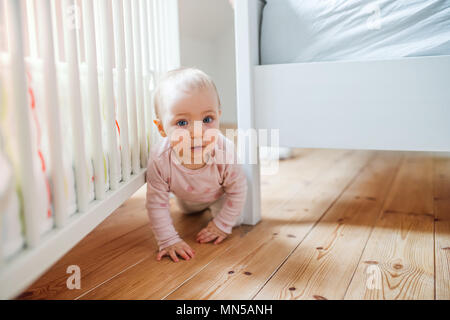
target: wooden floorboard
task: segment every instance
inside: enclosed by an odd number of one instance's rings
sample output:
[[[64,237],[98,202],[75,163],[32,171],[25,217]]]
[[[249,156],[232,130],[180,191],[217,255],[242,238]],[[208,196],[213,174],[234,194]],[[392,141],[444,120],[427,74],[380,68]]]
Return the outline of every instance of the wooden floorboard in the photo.
[[[335,162],[329,170],[324,170],[305,187],[300,188],[294,196],[281,206],[263,215],[264,223],[247,235],[244,242],[234,247],[225,255],[220,256],[207,266],[204,271],[198,274],[166,298],[169,299],[251,299],[267,281],[314,226],[320,218],[332,204],[346,186],[366,163],[373,153],[369,152],[353,152]],[[278,220],[279,215],[289,218],[282,224],[272,224],[272,219]],[[305,207],[309,211],[302,211]]]
[[[295,250],[289,258],[257,295],[254,299],[340,299],[344,297],[347,286],[352,277],[375,221],[380,211],[393,176],[398,167],[400,155],[391,153],[378,153],[349,186],[305,239]]]
[[[40,278],[19,296],[20,299],[73,299],[82,295],[146,258],[155,256],[157,249],[157,245],[149,225],[145,207],[145,197],[146,187],[144,186],[118,209],[56,263]],[[181,235],[186,233],[195,226],[206,224],[209,215],[182,217],[178,209],[173,203],[172,208],[172,215],[174,224]],[[80,267],[81,273],[81,290],[68,290],[66,283],[68,276],[66,270],[69,265],[76,265]]]
[[[364,299],[450,299],[450,156],[436,153],[360,150],[296,149],[293,159],[281,161],[279,171],[276,175],[261,177],[262,207],[262,221],[255,226],[243,226],[233,229],[232,235],[219,245],[195,243],[195,236],[211,218],[209,211],[194,215],[183,215],[171,199],[171,214],[175,227],[181,236],[197,253],[194,259],[174,263],[167,256],[156,262],[157,245],[148,222],[145,206],[145,186],[127,201],[53,266],[21,295],[19,299]],[[74,264],[81,267],[81,290],[67,290],[67,267]]]
[[[141,190],[128,200],[57,262],[41,277],[19,296],[19,298],[28,299],[72,299],[84,292],[115,275],[129,265],[137,262],[150,252],[138,244],[152,237],[148,226],[148,219],[143,213],[143,205],[142,201],[145,196],[144,190]],[[80,290],[68,290],[66,285],[67,275],[66,270],[69,265],[75,265],[80,266],[82,286]],[[123,255],[127,255],[127,259],[123,259]]]
[[[381,214],[369,239],[358,267],[348,289],[345,299],[434,299],[434,233],[433,190],[433,158],[425,153],[407,152],[396,176]]]
[[[83,298],[88,299],[92,298],[99,299],[111,299],[115,297],[113,292],[119,288],[132,286],[134,290],[128,290],[124,298],[129,299],[160,299],[165,297],[173,291],[177,289],[185,282],[198,273],[205,274],[204,268],[208,266],[216,257],[223,256],[225,251],[235,244],[237,238],[235,233],[239,232],[239,228],[235,228],[233,232],[233,236],[216,247],[212,243],[206,244],[199,244],[194,241],[195,234],[202,228],[199,225],[196,231],[185,240],[188,242],[197,253],[196,257],[189,261],[182,261],[184,268],[178,268],[169,258],[165,258],[163,267],[166,272],[171,272],[165,278],[167,279],[163,285],[158,285],[160,278],[142,270],[148,270],[153,266],[158,266],[162,264],[154,259],[154,257],[150,257],[134,267],[121,274],[115,279],[104,285]],[[293,172],[299,173],[310,169],[310,173],[304,177],[312,176],[315,171],[310,165],[311,161],[316,162],[320,172],[324,167],[319,164],[324,162],[330,166],[333,160],[345,155],[348,152],[313,151],[311,155],[306,157],[305,161],[299,160],[296,164],[296,168]],[[266,205],[269,207],[276,205],[285,198],[274,198],[276,200]],[[250,233],[257,232],[261,226],[259,222]],[[285,182],[287,187],[292,187],[284,192],[289,195],[289,190],[293,189],[291,183]],[[247,242],[243,237],[238,243]],[[303,181],[298,174],[298,182]],[[278,190],[283,189],[278,183]],[[335,157],[330,157],[333,153]],[[226,257],[230,254],[227,252]],[[249,237],[246,233],[245,237]]]
[[[435,179],[434,190],[435,227],[435,267],[436,277],[435,281],[436,289],[436,299],[441,300],[450,300],[450,155],[444,156],[438,153],[435,159],[435,171],[434,175]]]

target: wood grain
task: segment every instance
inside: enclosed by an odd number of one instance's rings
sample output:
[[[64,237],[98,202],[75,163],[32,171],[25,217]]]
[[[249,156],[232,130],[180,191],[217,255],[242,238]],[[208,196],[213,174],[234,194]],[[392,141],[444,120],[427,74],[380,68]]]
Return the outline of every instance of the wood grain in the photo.
[[[212,244],[198,244],[192,241],[192,247],[197,253],[195,258],[187,262],[183,261],[184,268],[180,268],[167,259],[162,267],[172,275],[169,277],[162,277],[166,280],[161,283],[161,277],[147,272],[142,272],[142,268],[147,271],[152,266],[162,265],[152,257],[146,259],[136,266],[119,275],[114,281],[110,281],[97,290],[94,290],[82,298],[84,299],[113,299],[116,297],[113,293],[118,291],[124,294],[122,288],[127,288],[131,285],[139,289],[130,290],[126,290],[125,299],[159,299],[163,298],[193,276],[201,271],[203,273],[204,266],[209,264],[217,257],[223,255],[228,255],[227,250],[234,245],[237,238],[236,233],[240,228],[234,228],[232,237],[227,239],[221,245],[215,246]],[[297,171],[298,176],[309,171],[307,177],[318,173],[321,170],[311,170],[311,161],[317,162],[317,166],[323,169],[318,163],[325,163],[330,167],[332,162],[348,153],[347,151],[336,152],[324,151],[312,152],[310,157],[306,157],[301,160],[296,161]],[[248,234],[255,232],[264,221],[254,227],[250,227],[251,231]],[[284,199],[278,199],[278,201],[271,202],[267,207],[272,207],[278,205],[279,201]],[[290,184],[286,181],[284,186],[288,187]],[[284,190],[282,186],[278,185],[278,189]],[[334,154],[334,157],[328,156],[324,156]],[[249,235],[245,233],[245,238]],[[194,239],[194,233],[191,238]],[[243,242],[241,238],[239,243]],[[318,159],[323,159],[322,162]]]
[[[428,154],[408,152],[397,174],[382,213],[375,226],[364,251],[360,262],[346,294],[344,299],[434,299],[434,236],[433,231],[434,217],[432,205],[433,201],[433,159]]]
[[[435,162],[435,178],[434,193],[435,223],[435,263],[436,277],[435,281],[436,287],[436,299],[441,300],[450,300],[450,156],[445,156],[438,153]]]
[[[146,186],[145,185],[87,236],[76,246],[56,263],[40,278],[17,298],[22,299],[73,299],[85,293],[147,257],[154,256],[157,251],[157,245],[149,225],[145,207],[145,198]],[[206,214],[199,216],[194,215],[184,217],[171,198],[172,206],[172,215],[174,224],[181,236],[188,233],[192,228],[206,224],[210,217]],[[68,276],[66,270],[69,265],[76,265],[80,267],[81,273],[81,290],[68,290],[66,283]]]
[[[180,234],[197,252],[195,259],[174,263],[168,257],[156,262],[157,245],[149,225],[145,207],[145,186],[140,190],[78,244],[21,295],[21,299],[265,299],[450,299],[450,216],[450,156],[440,153],[314,149],[295,149],[295,158],[280,162],[279,172],[275,175],[261,177],[262,203],[262,221],[255,226],[243,226],[233,229],[232,235],[219,245],[195,243],[195,235],[211,218],[209,213],[194,215],[183,215],[172,199],[171,212],[175,227]],[[73,263],[81,267],[81,290],[68,290],[66,268]]]
[[[268,279],[279,267],[332,204],[342,191],[372,156],[373,152],[349,152],[346,157],[334,161],[331,169],[321,172],[308,186],[300,188],[297,193],[281,206],[269,213],[264,215],[264,223],[247,235],[246,241],[232,248],[227,253],[209,264],[198,274],[168,296],[167,299],[250,299],[255,295]],[[280,215],[287,218],[283,224],[271,223]],[[307,212],[301,209],[307,207]],[[229,271],[234,271],[230,275]]]
[[[400,168],[391,190],[386,201],[385,208],[390,211],[397,212],[423,214],[433,214],[433,161],[432,154],[423,152],[405,152],[406,156],[404,162]]]
[[[343,299],[346,288],[352,277],[375,221],[379,214],[393,176],[397,169],[400,158],[399,153],[379,153],[361,172],[305,239],[295,250],[290,257],[254,298],[257,299]]]

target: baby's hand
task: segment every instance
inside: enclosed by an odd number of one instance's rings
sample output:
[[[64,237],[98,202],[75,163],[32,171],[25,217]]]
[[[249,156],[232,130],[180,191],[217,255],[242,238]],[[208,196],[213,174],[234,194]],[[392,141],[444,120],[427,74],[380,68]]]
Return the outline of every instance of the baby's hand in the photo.
[[[203,228],[197,235],[197,241],[201,243],[206,243],[216,239],[214,243],[215,244],[217,244],[223,241],[228,235],[217,227],[213,221],[212,220],[208,223],[207,227]]]
[[[168,254],[172,259],[174,262],[178,262],[179,260],[177,256],[177,253],[186,260],[189,260],[194,257],[195,252],[187,243],[182,240],[178,242],[163,249],[158,253],[157,258],[158,262],[164,256]]]

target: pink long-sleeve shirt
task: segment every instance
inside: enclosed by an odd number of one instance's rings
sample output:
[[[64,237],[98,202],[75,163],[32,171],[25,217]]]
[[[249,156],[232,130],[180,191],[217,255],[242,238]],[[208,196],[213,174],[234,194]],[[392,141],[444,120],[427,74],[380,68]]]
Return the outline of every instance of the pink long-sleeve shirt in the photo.
[[[213,219],[217,227],[229,235],[233,226],[240,214],[245,203],[247,188],[246,176],[241,167],[237,162],[237,156],[232,142],[220,133],[212,155],[211,162],[199,169],[188,169],[180,164],[170,145],[169,139],[165,138],[151,149],[147,170],[147,184],[146,207],[152,229],[160,250],[181,240],[173,225],[169,209],[169,193],[171,192],[180,199],[195,202],[212,202],[224,195],[226,198],[223,206]]]

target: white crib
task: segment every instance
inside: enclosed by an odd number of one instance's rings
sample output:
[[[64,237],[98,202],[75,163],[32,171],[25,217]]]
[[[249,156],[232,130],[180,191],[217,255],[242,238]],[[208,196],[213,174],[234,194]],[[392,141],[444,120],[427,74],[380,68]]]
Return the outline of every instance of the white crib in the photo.
[[[350,61],[295,63],[260,65],[260,29],[264,0],[237,0],[235,4],[235,18],[237,85],[238,127],[246,130],[250,128],[279,129],[280,146],[289,147],[430,151],[450,151],[450,56],[415,57],[372,61]],[[258,164],[246,164],[245,169],[250,181],[247,203],[244,214],[244,223],[255,224],[260,220],[260,169]],[[257,151],[258,141],[250,135],[246,142],[247,159],[251,159]]]
[[[4,210],[12,189],[20,190],[24,235],[16,253],[6,256],[0,251],[0,299],[13,298],[34,281],[144,184],[149,146],[157,141],[157,133],[152,126],[153,112],[151,101],[152,91],[161,74],[179,66],[178,9],[176,0],[102,0],[98,1],[84,0],[0,0],[0,64],[2,75],[0,86],[0,110],[12,115],[0,132],[8,135],[3,142],[14,150],[4,150],[0,142],[0,173],[14,173],[16,185],[7,184],[8,178],[2,174],[0,188],[0,210]],[[47,181],[51,198],[48,214],[45,218],[37,215],[37,206],[43,202],[43,178]],[[75,192],[71,197],[68,191],[72,186]],[[39,136],[39,144],[35,144],[37,131]],[[6,171],[7,164],[15,170]],[[71,208],[69,201],[77,201]],[[39,152],[40,160],[35,157]],[[43,228],[42,219],[47,227]]]

